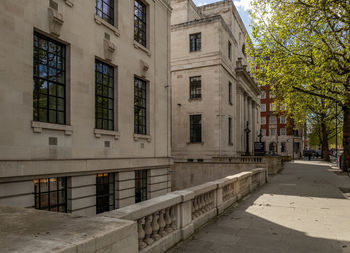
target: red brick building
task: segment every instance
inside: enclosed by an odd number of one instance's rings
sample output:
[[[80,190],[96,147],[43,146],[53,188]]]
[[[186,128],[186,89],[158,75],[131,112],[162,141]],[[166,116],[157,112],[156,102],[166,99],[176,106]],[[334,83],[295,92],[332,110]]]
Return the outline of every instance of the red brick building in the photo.
[[[262,141],[265,142],[265,151],[272,154],[288,155],[293,156],[293,149],[294,151],[294,157],[299,157],[303,149],[303,144],[302,137],[303,133],[302,128],[295,129],[292,121],[287,116],[285,105],[277,104],[274,98],[273,92],[270,89],[270,85],[261,86],[262,95],[261,93],[261,121]]]

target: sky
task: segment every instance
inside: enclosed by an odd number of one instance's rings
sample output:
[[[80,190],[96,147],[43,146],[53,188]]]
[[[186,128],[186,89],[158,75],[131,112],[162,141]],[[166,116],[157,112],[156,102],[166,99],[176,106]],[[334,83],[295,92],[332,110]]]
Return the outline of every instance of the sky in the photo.
[[[241,17],[249,34],[251,34],[251,29],[249,25],[250,23],[250,17],[248,12],[250,8],[250,4],[251,0],[235,0],[233,1]],[[221,0],[192,0],[196,3],[194,4],[198,5],[198,6],[212,3],[220,1]]]

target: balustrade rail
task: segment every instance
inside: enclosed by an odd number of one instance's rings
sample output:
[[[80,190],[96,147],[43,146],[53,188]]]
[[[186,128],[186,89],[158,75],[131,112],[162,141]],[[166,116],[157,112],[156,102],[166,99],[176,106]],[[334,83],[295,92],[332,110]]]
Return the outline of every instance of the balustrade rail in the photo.
[[[249,172],[244,172],[180,191],[172,192],[162,196],[106,213],[100,215],[111,217],[130,220],[137,222],[139,249],[141,253],[150,252],[163,252],[181,240],[188,238],[195,230],[215,216],[222,212],[233,203],[247,194],[257,187],[267,182],[268,169],[263,168],[259,169],[255,169]]]
[[[239,156],[237,157],[213,157],[213,161],[222,162],[239,163],[262,163],[263,161],[262,157],[256,156]]]
[[[156,212],[148,215],[137,220],[138,225],[138,229],[139,249],[143,249],[157,241],[163,237],[171,233],[177,229],[176,220],[175,209],[176,211],[176,206],[172,206],[167,208],[166,208]]]

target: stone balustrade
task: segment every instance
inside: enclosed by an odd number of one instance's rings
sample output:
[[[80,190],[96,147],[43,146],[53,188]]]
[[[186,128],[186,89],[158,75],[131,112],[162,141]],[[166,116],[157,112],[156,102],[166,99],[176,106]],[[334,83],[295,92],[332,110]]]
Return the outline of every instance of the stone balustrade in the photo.
[[[245,163],[251,164],[252,163],[256,164],[263,163],[263,158],[260,156],[239,156],[235,157],[212,157],[213,161],[220,162],[240,163],[246,164]]]
[[[258,168],[247,172],[243,172],[214,181],[183,190],[172,192],[162,196],[106,213],[100,214],[105,217],[132,220],[137,223],[138,233],[138,242],[139,252],[164,252],[178,242],[187,238],[193,234],[194,230],[200,227],[214,217],[221,213],[235,202],[248,194],[258,187],[266,183],[268,179],[268,172],[266,168]]]

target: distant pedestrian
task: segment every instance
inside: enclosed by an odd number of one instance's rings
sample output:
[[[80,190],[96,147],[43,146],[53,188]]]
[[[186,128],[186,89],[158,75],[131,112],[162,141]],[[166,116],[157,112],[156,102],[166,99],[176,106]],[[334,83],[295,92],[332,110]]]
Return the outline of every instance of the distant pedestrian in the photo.
[[[312,154],[312,152],[309,152],[308,155],[308,160],[311,160]]]

